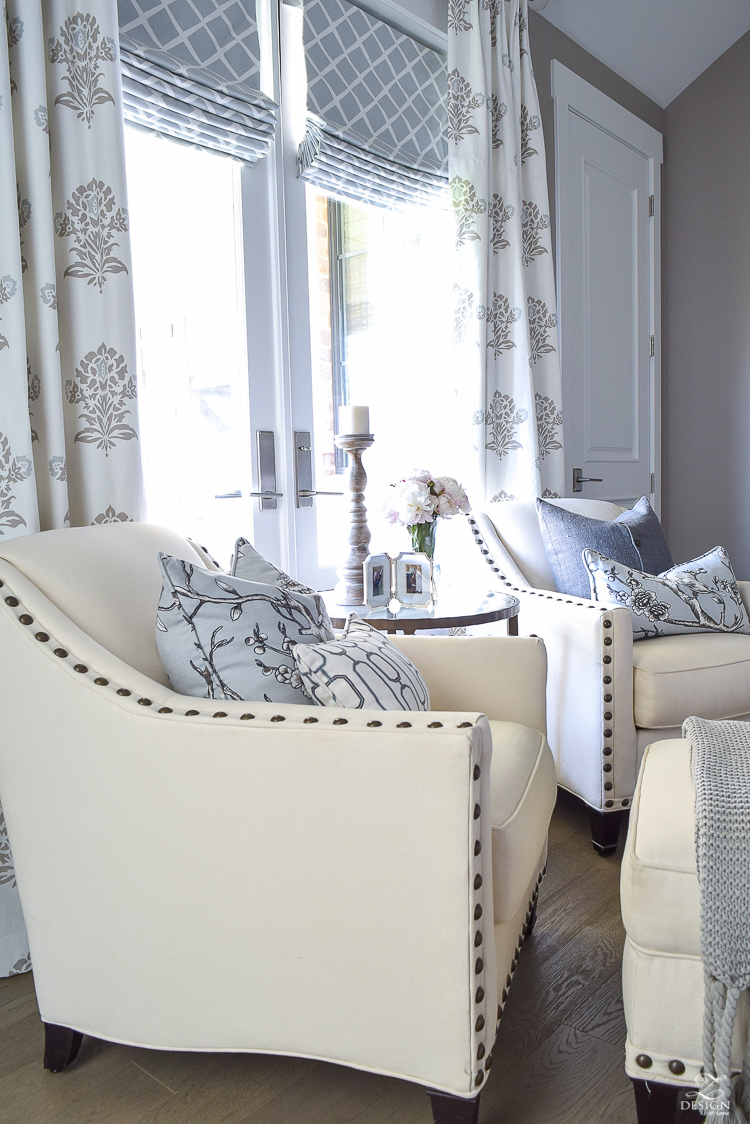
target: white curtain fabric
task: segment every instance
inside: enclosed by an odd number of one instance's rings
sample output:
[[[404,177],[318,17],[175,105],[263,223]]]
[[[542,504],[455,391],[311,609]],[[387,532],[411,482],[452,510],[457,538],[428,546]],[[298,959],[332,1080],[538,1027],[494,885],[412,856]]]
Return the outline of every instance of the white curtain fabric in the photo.
[[[7,0],[0,30],[0,539],[45,529],[138,519],[141,513],[142,487],[137,419],[135,341],[115,0]],[[4,822],[0,811],[0,976],[28,969],[28,951]]]
[[[564,495],[564,472],[560,366],[544,140],[528,41],[527,0],[449,0],[448,96],[449,185],[456,222],[457,275],[454,287],[456,359],[465,373],[467,443],[474,461],[467,466],[467,486],[474,502]]]

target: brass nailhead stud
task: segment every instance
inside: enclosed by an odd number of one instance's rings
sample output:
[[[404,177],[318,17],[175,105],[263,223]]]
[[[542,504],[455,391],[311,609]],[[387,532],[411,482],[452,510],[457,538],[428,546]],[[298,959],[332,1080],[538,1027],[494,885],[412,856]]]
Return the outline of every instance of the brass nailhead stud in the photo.
[[[476,1075],[474,1083],[477,1088],[483,1083],[484,1077],[483,1071],[480,1069]]]
[[[474,890],[478,890],[482,885],[482,878],[481,874],[476,874],[473,885]]]
[[[254,715],[249,713],[245,713],[240,716],[241,720],[250,720],[254,719]],[[317,719],[307,719],[304,721],[317,721]]]
[[[603,736],[606,738],[612,737],[612,730],[610,729],[605,729],[604,732]]]
[[[221,712],[215,712],[213,715],[214,718],[222,718],[227,716],[227,712],[223,712],[219,711]]]
[[[478,819],[481,813],[481,809],[479,804],[475,804],[474,809],[473,817],[475,820]]]
[[[44,643],[48,642],[50,638],[48,634],[44,632],[39,632],[35,634],[35,638],[39,641]]]
[[[4,584],[4,583],[1,579],[0,582],[0,589]]]
[[[607,773],[612,771],[612,767],[611,763],[608,762],[603,765],[603,770],[606,774]]]
[[[374,720],[367,723],[368,728],[369,727],[378,727],[382,726],[382,722],[378,720]]]
[[[412,723],[404,721],[406,722],[401,722],[397,724],[397,728],[411,728]]]
[[[152,706],[152,700],[145,698],[140,698],[137,700],[139,705],[146,706]]]
[[[67,658],[68,653],[65,649],[61,648],[57,648],[53,650],[55,655],[61,658]]]
[[[611,628],[613,623],[609,620],[605,620],[602,625],[606,628]]]
[[[319,721],[315,716],[309,716],[304,719],[304,724],[313,724]],[[248,717],[247,715],[242,717]]]
[[[162,714],[173,713],[173,712],[172,708],[168,707],[163,707],[159,709],[158,713]]]
[[[475,781],[479,779],[481,775],[481,771],[479,766],[475,764],[473,772],[473,778]]]
[[[475,997],[475,1003],[480,1004],[484,999],[484,995],[485,995],[483,987],[479,987],[476,992]]]
[[[484,1057],[486,1051],[483,1043],[480,1043],[477,1050],[477,1060],[482,1060]]]
[[[604,638],[604,645],[609,647],[612,643],[612,638],[608,636]]]
[[[610,799],[609,799],[605,801],[605,807],[612,807],[614,803],[614,801]]]
[[[640,1068],[645,1069],[651,1068],[653,1064],[653,1060],[649,1055],[645,1054],[639,1054],[636,1058],[636,1063]]]
[[[11,607],[16,607],[19,603],[18,599],[12,596],[5,597],[5,603]]]
[[[609,664],[613,661],[612,660],[611,656],[607,655],[606,654],[603,658],[603,663],[605,664]]]
[[[604,790],[607,791],[611,791],[613,787],[613,786],[612,782],[605,782],[604,786]]]
[[[603,750],[603,755],[605,756],[609,756],[613,753],[611,747],[605,747]]]
[[[118,695],[124,697],[130,696],[131,692],[125,688],[120,688],[116,691]]]
[[[197,716],[199,715],[199,711],[195,710],[189,710],[185,712],[186,716]]]
[[[475,936],[474,943],[475,947],[479,947],[483,941],[483,937],[481,931],[477,930]]]
[[[101,686],[106,686],[110,683],[106,678],[102,677],[97,677],[94,681],[95,684]]]
[[[31,625],[33,622],[33,617],[27,614],[23,614],[19,616],[19,620],[22,625]]]
[[[622,802],[623,807],[627,807],[628,806],[630,801],[626,798],[627,799],[623,799]]]
[[[492,1061],[492,1054],[488,1055],[485,1064],[485,1070],[489,1071],[491,1067]]]
[[[608,675],[607,675],[603,677],[603,682],[606,684],[610,684],[612,681],[612,677]]]
[[[604,697],[604,702],[609,704],[612,700],[612,695],[610,694],[605,694]]]
[[[481,844],[480,840],[476,840],[474,848],[474,855],[477,856],[481,853]]]
[[[677,1076],[684,1074],[686,1066],[679,1059],[673,1059],[668,1063],[668,1067],[671,1073]]]
[[[283,721],[285,720],[285,716],[277,715],[271,717],[271,721],[274,722],[278,722]]]
[[[474,920],[479,920],[481,917],[483,912],[481,904],[477,904],[475,908],[474,915]]]
[[[475,1030],[478,1034],[485,1026],[485,1020],[483,1015],[479,1015],[476,1021],[475,1026]]]
[[[348,724],[348,720],[340,717],[333,720],[333,724],[335,725]]]
[[[608,711],[604,713],[604,720],[609,722],[612,718],[612,713]]]
[[[480,974],[483,970],[483,960],[480,958],[478,958],[475,963],[475,974]]]
[[[433,721],[428,724],[428,728],[438,728],[442,727],[442,723],[438,721]]]
[[[511,986],[511,982],[512,982],[510,974],[509,973],[506,979],[506,988],[510,989],[508,988]]]
[[[74,671],[83,674],[88,672],[88,668],[85,664],[74,664]]]
[[[502,1004],[504,1005],[507,1001],[508,993],[506,989],[503,989],[502,994]],[[498,1012],[500,1012],[500,1008],[499,1007]]]
[[[472,726],[473,724],[471,722],[465,721],[466,722],[459,723],[457,728],[461,729],[462,728],[467,728]]]

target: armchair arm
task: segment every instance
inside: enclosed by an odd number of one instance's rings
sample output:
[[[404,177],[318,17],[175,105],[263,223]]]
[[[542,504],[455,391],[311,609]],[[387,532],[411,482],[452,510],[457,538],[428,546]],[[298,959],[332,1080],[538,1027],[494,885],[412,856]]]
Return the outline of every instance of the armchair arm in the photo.
[[[500,636],[446,637],[395,636],[391,638],[422,673],[430,691],[432,710],[455,710],[463,708],[481,711],[490,719],[517,722],[546,733],[545,692],[547,672],[547,659],[543,642],[537,638],[532,639]]]
[[[503,589],[520,598],[519,634],[542,637],[547,651],[547,719],[549,743],[556,761],[558,782],[596,808],[629,806],[635,787],[637,772],[637,746],[633,712],[632,622],[628,610],[517,583],[507,578],[502,565],[505,552],[490,519],[477,512],[487,562]]]
[[[407,1078],[467,1098],[484,1078],[480,1058],[492,1049],[497,1001],[493,920],[490,772],[491,741],[487,719],[478,713],[345,712],[323,708],[215,701],[178,696],[109,655],[106,674],[97,660],[101,650],[16,572],[5,566],[0,615],[0,679],[6,699],[0,743],[0,788],[29,935],[42,1019],[113,1040],[163,1048],[262,1051],[317,1057]]]

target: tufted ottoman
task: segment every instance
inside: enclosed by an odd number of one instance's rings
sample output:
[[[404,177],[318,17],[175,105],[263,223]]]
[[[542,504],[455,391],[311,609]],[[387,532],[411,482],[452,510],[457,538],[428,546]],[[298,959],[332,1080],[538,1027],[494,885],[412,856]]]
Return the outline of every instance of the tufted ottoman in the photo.
[[[626,1070],[634,1083],[639,1124],[673,1123],[681,1103],[687,1119],[699,1119],[686,1088],[695,1090],[702,1063],[703,979],[700,939],[700,894],[696,871],[694,795],[688,742],[676,739],[653,743],[645,750],[634,798],[622,867],[621,904],[626,936],[623,964],[623,989],[627,1027]],[[747,994],[742,994],[731,1063],[740,1070],[743,1056],[738,1044],[746,1039],[748,1017]]]

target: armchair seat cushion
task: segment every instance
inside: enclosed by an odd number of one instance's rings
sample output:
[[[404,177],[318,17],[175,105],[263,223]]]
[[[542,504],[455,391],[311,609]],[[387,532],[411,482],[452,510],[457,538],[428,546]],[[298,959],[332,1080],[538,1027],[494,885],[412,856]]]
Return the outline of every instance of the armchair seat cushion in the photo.
[[[549,821],[556,798],[556,781],[554,759],[543,734],[527,726],[511,722],[491,721],[493,748],[491,775],[492,813],[492,851],[494,918],[496,925],[511,919],[521,905],[545,844]]]
[[[636,726],[655,729],[679,726],[688,715],[714,719],[743,716],[750,712],[750,634],[717,634],[706,632],[693,635],[675,635],[633,642],[634,691],[634,717]]]

